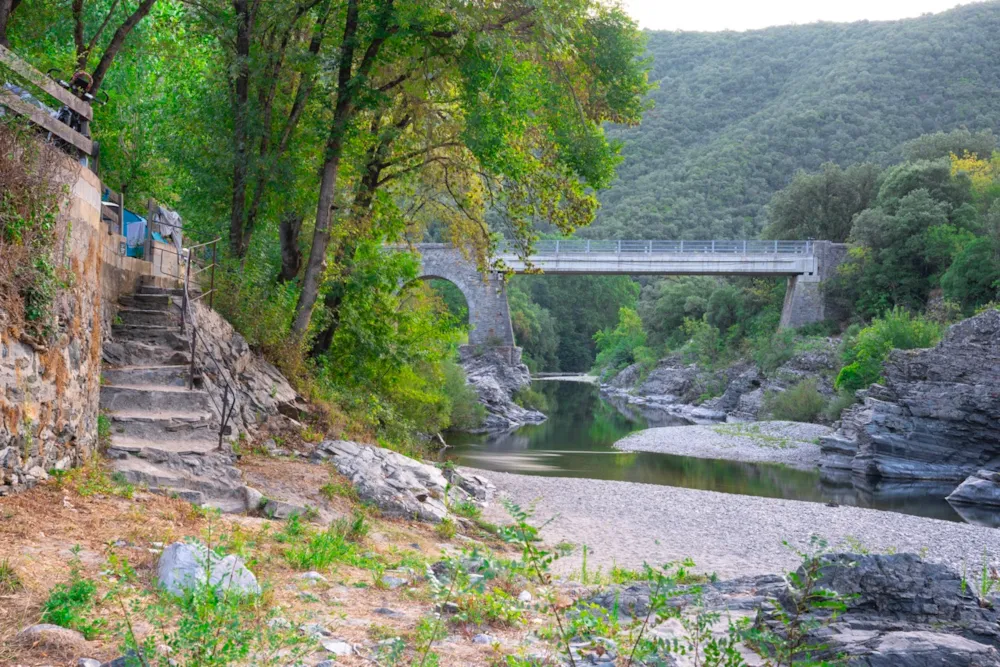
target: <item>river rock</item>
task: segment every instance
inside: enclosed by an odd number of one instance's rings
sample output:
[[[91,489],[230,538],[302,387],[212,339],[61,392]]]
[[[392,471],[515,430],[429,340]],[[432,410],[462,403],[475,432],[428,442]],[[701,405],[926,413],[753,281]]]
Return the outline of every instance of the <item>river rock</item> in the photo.
[[[986,505],[1000,508],[1000,472],[982,469],[966,478],[947,498],[950,503],[955,504],[978,505]]]
[[[237,594],[250,595],[260,594],[261,589],[255,577],[245,566],[243,562],[238,556],[231,554],[222,558],[198,542],[177,542],[168,546],[161,555],[158,566],[158,585],[169,593],[181,596],[199,586],[207,584],[221,590],[228,590]]]
[[[43,623],[30,626],[20,631],[15,637],[15,642],[23,646],[52,649],[64,649],[79,648],[87,643],[84,637],[80,632],[52,624]]]
[[[859,393],[864,403],[849,408],[842,416],[840,429],[822,444],[828,453],[821,462],[821,466],[843,467],[843,457],[851,455],[849,441],[857,444],[857,452],[850,461],[854,476],[909,480],[933,480],[961,482],[978,471],[1000,469],[1000,311],[992,309],[953,325],[935,348],[919,350],[893,350],[883,368],[884,382]],[[964,500],[974,498],[971,489],[959,496]],[[971,487],[982,487],[982,483],[972,480]]]
[[[538,411],[524,408],[514,403],[513,396],[521,389],[530,385],[531,380],[530,371],[521,360],[521,349],[516,347],[484,347],[467,345],[460,348],[460,363],[465,371],[468,383],[475,388],[479,396],[479,401],[487,410],[485,422],[474,432],[503,431],[510,430],[525,424],[545,422],[545,415]]]
[[[314,460],[331,461],[341,474],[349,478],[362,500],[374,503],[388,516],[404,518],[416,518],[424,521],[441,522],[448,512],[444,501],[448,482],[440,470],[434,466],[425,464],[388,449],[341,440],[328,440],[320,443],[313,454]]]

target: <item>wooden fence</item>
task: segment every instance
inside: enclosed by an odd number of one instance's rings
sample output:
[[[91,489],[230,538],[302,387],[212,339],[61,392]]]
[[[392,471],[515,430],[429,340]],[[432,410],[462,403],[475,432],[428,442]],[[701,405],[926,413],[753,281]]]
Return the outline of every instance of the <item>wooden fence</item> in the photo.
[[[82,132],[75,129],[61,120],[52,116],[44,110],[24,100],[12,91],[5,88],[0,88],[0,105],[13,112],[28,119],[33,123],[95,161],[98,153],[98,144],[89,137],[89,124],[93,118],[91,105],[77,97],[64,87],[23,60],[6,47],[0,45],[0,66],[0,86],[3,82],[5,69],[20,77],[14,83],[26,89],[42,103],[47,102],[42,93],[55,100],[69,113],[79,115]]]

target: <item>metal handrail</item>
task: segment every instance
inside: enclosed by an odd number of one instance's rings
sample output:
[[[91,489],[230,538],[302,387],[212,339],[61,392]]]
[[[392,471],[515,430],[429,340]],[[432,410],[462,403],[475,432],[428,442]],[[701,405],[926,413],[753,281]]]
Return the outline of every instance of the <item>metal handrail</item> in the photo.
[[[798,255],[813,256],[815,249],[814,241],[750,240],[605,240],[579,239],[560,239],[558,240],[538,240],[533,245],[531,255],[568,253],[577,254],[607,253],[618,254],[650,254],[654,253],[685,254],[721,254],[738,255],[759,254]],[[496,254],[519,254],[525,250],[523,244],[504,242],[497,245]]]
[[[189,325],[191,330],[191,342],[190,347],[191,359],[188,386],[189,390],[194,390],[198,353],[198,327],[192,303],[208,295],[210,309],[213,303],[215,268],[218,264],[217,257],[218,243],[221,237],[209,242],[188,246],[186,260],[180,253],[176,253],[184,259],[184,271],[182,303],[181,332],[185,333]],[[223,447],[224,438],[229,431],[229,424],[235,407],[236,389],[238,385],[230,372],[217,359],[209,346],[202,341],[202,346],[209,359],[215,365],[222,388],[221,406],[209,392],[210,399],[219,411],[220,417],[219,440],[219,449]],[[212,245],[212,263],[195,269],[193,275],[197,276],[206,269],[211,269],[210,290],[192,298],[191,291],[192,266],[195,258],[194,250]]]

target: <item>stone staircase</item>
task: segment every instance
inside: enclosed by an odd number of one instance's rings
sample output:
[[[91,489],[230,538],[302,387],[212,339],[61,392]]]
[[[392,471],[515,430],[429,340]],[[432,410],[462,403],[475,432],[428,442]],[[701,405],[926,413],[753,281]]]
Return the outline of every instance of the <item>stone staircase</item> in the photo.
[[[137,294],[122,297],[111,339],[104,344],[100,408],[111,421],[111,436],[107,454],[113,462],[113,468],[131,482],[147,486],[151,491],[174,494],[196,504],[216,507],[224,511],[238,512],[247,509],[247,492],[227,442],[220,447],[218,408],[209,394],[200,388],[201,380],[196,374],[194,390],[188,388],[190,368],[190,333],[182,334],[180,325],[182,288],[156,287],[144,281]]]

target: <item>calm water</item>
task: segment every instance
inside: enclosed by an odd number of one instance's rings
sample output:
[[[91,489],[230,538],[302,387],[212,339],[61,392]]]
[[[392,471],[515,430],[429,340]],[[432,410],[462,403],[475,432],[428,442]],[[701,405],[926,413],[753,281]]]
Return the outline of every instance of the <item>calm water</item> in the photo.
[[[446,441],[455,448],[448,451],[448,457],[460,464],[490,470],[533,475],[621,480],[748,495],[860,506],[954,521],[965,520],[944,499],[954,485],[895,485],[859,488],[849,483],[837,484],[821,478],[818,472],[796,470],[777,464],[757,464],[652,453],[627,453],[613,449],[611,444],[632,432],[652,426],[672,426],[686,423],[664,413],[622,404],[616,405],[601,397],[596,386],[584,383],[560,381],[535,381],[533,388],[544,393],[549,401],[548,420],[541,425],[529,425],[505,434],[450,434]],[[995,524],[992,516],[969,516],[970,522]]]

